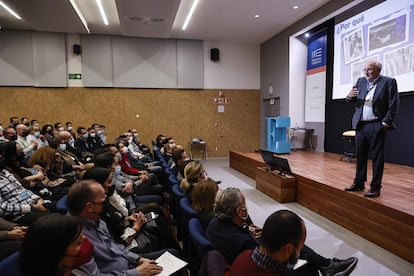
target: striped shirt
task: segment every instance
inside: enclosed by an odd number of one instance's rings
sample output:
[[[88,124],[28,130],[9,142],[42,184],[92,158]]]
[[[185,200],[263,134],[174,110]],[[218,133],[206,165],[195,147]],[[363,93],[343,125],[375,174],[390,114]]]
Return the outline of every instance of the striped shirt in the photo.
[[[0,216],[6,219],[16,221],[25,214],[31,212],[31,206],[39,197],[23,187],[21,183],[15,178],[16,177],[4,168],[0,173]]]

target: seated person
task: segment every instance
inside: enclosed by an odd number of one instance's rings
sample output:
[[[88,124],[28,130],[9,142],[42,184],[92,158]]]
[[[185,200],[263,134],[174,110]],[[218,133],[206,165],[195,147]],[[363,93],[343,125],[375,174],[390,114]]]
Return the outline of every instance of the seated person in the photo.
[[[231,268],[231,276],[252,275],[276,275],[283,276],[289,274],[293,268],[288,266],[295,265],[299,257],[299,253],[303,248],[306,237],[306,230],[305,225],[302,219],[292,212],[287,210],[282,210],[274,213],[268,217],[263,227],[262,236],[262,243],[254,248],[242,252],[234,261]]]
[[[43,146],[47,146],[49,145],[47,139],[40,133],[40,129],[38,125],[33,125],[30,130],[30,134],[26,137],[27,142],[31,143],[33,141],[37,143],[39,148]]]
[[[171,169],[171,170],[176,177],[179,182],[184,178],[184,171],[185,167],[190,161],[184,148],[178,148],[174,149],[171,158],[173,163]]]
[[[208,179],[206,176],[204,168],[200,161],[194,161],[190,162],[185,166],[184,173],[184,179],[180,182],[180,186],[184,193],[186,197],[187,197],[191,200],[192,196],[191,195],[194,188],[200,181]]]
[[[103,211],[101,215],[102,219],[106,222],[109,230],[116,242],[124,245],[130,250],[136,253],[146,253],[153,252],[151,256],[160,255],[165,252],[154,252],[172,247],[177,250],[168,250],[178,256],[179,245],[174,239],[172,232],[167,222],[162,217],[158,216],[152,221],[148,221],[142,212],[129,211],[124,200],[118,195],[112,182],[112,173],[110,169],[99,167],[95,167],[90,169],[85,173],[84,178],[86,180],[90,179],[95,180],[102,185],[108,198],[103,205]]]
[[[17,139],[16,142],[21,146],[24,156],[23,163],[26,164],[31,155],[35,152],[38,147],[38,142],[32,140],[30,141],[25,140],[30,133],[30,132],[27,126],[23,124],[20,124],[16,126]]]
[[[49,124],[44,124],[41,130],[41,134],[45,137],[48,142],[49,143],[56,138],[53,131],[53,126]]]
[[[77,217],[82,224],[82,229],[85,236],[91,241],[94,246],[93,254],[94,262],[89,262],[83,266],[89,273],[95,275],[102,273],[124,275],[153,275],[158,274],[163,270],[155,262],[130,251],[124,246],[115,242],[108,230],[106,223],[100,219],[106,197],[105,190],[100,183],[91,180],[87,181],[83,180],[74,184],[69,191],[67,200],[69,212],[73,216]]]
[[[28,185],[28,188],[45,199],[56,201],[67,194],[69,188],[75,181],[74,177],[63,177],[62,174],[64,161],[62,159],[60,154],[54,149],[46,145],[45,147],[39,148],[31,157],[28,162],[28,165],[31,169],[32,175],[26,176],[23,180],[27,181]],[[47,193],[47,198],[45,196]]]
[[[27,275],[37,276],[52,275],[91,275],[82,266],[86,263],[90,263],[95,266],[95,271],[97,269],[92,257],[93,253],[93,246],[89,240],[82,234],[82,227],[75,217],[55,214],[50,216],[40,218],[32,224],[28,230],[21,249],[19,257],[19,262],[20,270]]]
[[[214,208],[215,202],[215,198],[217,194],[218,190],[218,186],[216,181],[210,180],[204,180],[196,184],[192,193],[192,207],[198,214],[199,219],[202,226],[204,230],[206,230],[210,222],[215,216]]]
[[[86,160],[93,157],[93,148],[91,144],[90,143],[88,130],[84,127],[80,125],[77,129],[77,133],[78,137],[75,141],[75,148],[80,155],[82,160]]]
[[[36,195],[29,190],[25,189],[21,183],[16,178],[6,167],[6,159],[0,154],[0,217],[25,226],[29,225],[40,216],[47,215],[49,214],[47,209],[43,205],[44,202],[42,198]]]
[[[19,226],[4,219],[0,217],[0,261],[4,259],[10,255],[20,250],[22,240],[25,236],[26,231],[27,227],[23,226]]]
[[[248,217],[248,212],[244,196],[240,190],[236,188],[228,188],[219,192],[216,198],[215,207],[216,218],[211,221],[206,231],[207,238],[215,245],[216,249],[222,253],[226,260],[227,264],[231,265],[239,254],[245,250],[254,249],[261,242],[257,239],[260,233],[256,227],[254,228],[242,226]],[[354,256],[345,260],[333,259],[328,259],[321,256],[305,245],[300,252],[300,258],[305,260],[309,263],[299,270],[294,270],[292,275],[319,275],[318,269],[324,275],[335,275],[338,273],[349,271],[350,267],[354,266],[357,260]]]

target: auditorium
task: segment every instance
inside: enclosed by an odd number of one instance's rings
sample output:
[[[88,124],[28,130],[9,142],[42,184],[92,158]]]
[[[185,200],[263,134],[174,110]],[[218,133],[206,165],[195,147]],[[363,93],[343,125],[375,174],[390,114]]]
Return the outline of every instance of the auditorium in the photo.
[[[414,97],[414,0],[297,0],[293,1],[243,0],[35,0],[0,0],[0,275],[224,275],[261,275],[414,275],[414,134],[410,121]],[[282,214],[287,227],[277,232],[271,220]],[[291,223],[294,218],[300,222],[297,236]],[[269,239],[279,245],[268,248]]]

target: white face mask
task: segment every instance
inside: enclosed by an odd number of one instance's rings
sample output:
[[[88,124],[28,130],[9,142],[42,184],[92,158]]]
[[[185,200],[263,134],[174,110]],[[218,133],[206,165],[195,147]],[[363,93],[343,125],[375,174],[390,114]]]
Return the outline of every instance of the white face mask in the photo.
[[[70,127],[69,125],[67,128],[68,131],[71,131],[72,129],[71,125]]]
[[[128,153],[128,148],[127,147],[123,147],[122,150],[123,153]]]
[[[59,127],[58,130],[59,131],[64,131],[64,128],[63,127]]]
[[[40,131],[35,131],[34,134],[35,137],[39,137],[40,135]]]
[[[96,138],[96,133],[90,133],[90,137],[94,138],[95,136]]]
[[[60,144],[59,147],[61,151],[65,151],[66,149],[66,144]]]

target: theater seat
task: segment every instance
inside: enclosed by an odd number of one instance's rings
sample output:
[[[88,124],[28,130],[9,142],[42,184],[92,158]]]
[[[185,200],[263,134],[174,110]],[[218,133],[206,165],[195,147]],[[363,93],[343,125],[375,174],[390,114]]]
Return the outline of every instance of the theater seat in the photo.
[[[19,268],[18,264],[19,252],[16,252],[6,258],[0,262],[0,275],[7,275],[20,276],[24,276],[27,274],[22,273]]]

